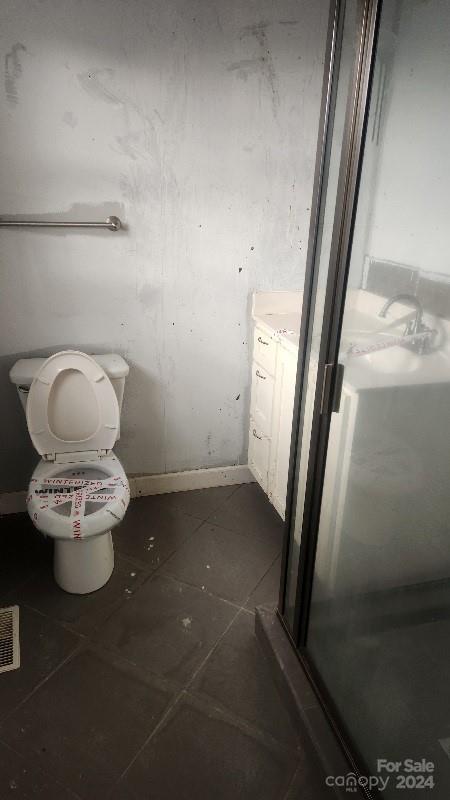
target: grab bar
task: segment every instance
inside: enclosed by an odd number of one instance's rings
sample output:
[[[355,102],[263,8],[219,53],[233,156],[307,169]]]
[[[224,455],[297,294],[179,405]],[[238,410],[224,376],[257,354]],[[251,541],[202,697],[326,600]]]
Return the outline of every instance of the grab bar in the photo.
[[[109,216],[105,222],[75,222],[53,221],[14,220],[7,220],[0,218],[0,227],[34,227],[54,228],[96,228],[107,229],[111,231],[117,231],[122,227],[121,220],[116,216]]]

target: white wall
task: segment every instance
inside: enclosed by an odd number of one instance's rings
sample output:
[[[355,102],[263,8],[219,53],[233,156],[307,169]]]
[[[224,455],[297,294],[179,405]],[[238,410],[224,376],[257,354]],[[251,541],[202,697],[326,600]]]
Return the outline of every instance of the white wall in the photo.
[[[0,265],[2,461],[0,471],[0,489],[24,488],[36,459],[14,391],[8,382],[8,369],[18,356],[50,353],[70,345],[91,352],[118,351],[131,363],[118,453],[128,473],[155,473],[246,462],[246,416],[248,412],[249,296],[254,289],[300,289],[304,273],[328,6],[326,0],[228,0],[3,0],[0,31],[1,56],[5,69],[0,114],[0,213],[52,218],[104,219],[110,212],[121,217],[128,227],[121,233],[0,230]]]
[[[386,94],[382,114],[382,123],[377,168],[377,178],[373,196],[373,209],[367,251],[371,256],[398,262],[429,272],[450,274],[450,259],[448,229],[450,208],[448,186],[450,171],[450,114],[449,91],[450,61],[450,5],[447,0],[411,0],[401,6],[397,35],[393,34],[392,44],[395,55],[388,69]],[[380,35],[381,48],[386,46],[386,31]],[[387,16],[393,3],[389,3],[382,17]]]

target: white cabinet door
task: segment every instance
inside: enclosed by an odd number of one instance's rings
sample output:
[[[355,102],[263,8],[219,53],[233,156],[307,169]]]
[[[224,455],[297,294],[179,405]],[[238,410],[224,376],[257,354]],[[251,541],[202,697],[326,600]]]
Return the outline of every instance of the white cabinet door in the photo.
[[[262,328],[256,327],[254,334],[253,361],[254,360],[261,366],[271,375],[275,375],[277,344],[272,337],[267,334]]]
[[[281,345],[278,346],[276,369],[270,458],[269,468],[268,491],[269,498],[284,520],[285,515],[286,497],[289,466],[293,410],[297,364],[297,354],[292,352]]]
[[[268,492],[268,474],[270,443],[270,439],[259,430],[255,421],[251,418],[250,421],[248,459],[249,467],[256,480],[260,485],[264,492]]]
[[[260,431],[266,436],[271,437],[274,385],[274,379],[259,364],[254,361],[252,367],[251,401],[250,408],[250,415]]]

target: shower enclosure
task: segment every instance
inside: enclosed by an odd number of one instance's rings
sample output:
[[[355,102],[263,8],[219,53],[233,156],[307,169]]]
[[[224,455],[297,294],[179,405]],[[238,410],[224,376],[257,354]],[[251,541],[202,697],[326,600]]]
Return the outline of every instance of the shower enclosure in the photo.
[[[448,94],[450,74],[450,5],[444,0],[349,0],[331,3],[326,64],[302,322],[284,561],[278,612],[347,755],[363,790],[371,797],[367,776],[376,776],[372,789],[391,799],[401,790],[420,790],[438,800],[450,795],[450,716],[448,682],[448,656],[450,641],[450,109]]]

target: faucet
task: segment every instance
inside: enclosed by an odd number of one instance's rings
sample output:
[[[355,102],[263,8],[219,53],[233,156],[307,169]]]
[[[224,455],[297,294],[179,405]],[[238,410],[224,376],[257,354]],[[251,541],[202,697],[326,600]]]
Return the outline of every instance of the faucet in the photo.
[[[388,310],[394,303],[399,302],[413,306],[416,311],[414,318],[407,322],[403,336],[413,336],[417,333],[422,335],[416,339],[413,338],[410,343],[403,345],[423,354],[425,351],[428,343],[436,332],[423,323],[422,317],[423,313],[423,309],[421,303],[415,296],[407,294],[397,294],[387,300],[380,311],[378,317],[385,318]],[[428,334],[426,337],[423,334]]]

